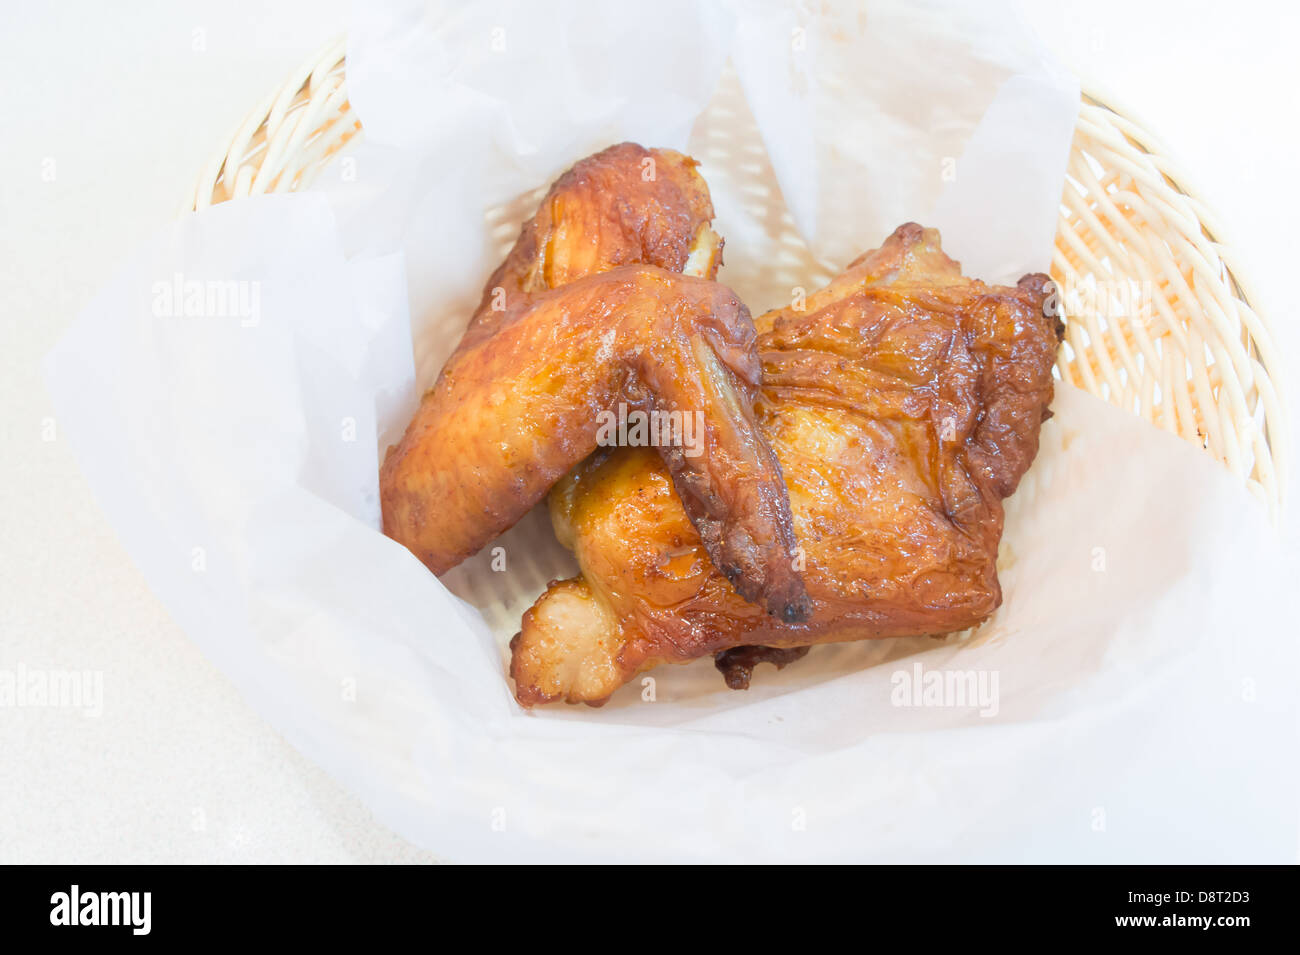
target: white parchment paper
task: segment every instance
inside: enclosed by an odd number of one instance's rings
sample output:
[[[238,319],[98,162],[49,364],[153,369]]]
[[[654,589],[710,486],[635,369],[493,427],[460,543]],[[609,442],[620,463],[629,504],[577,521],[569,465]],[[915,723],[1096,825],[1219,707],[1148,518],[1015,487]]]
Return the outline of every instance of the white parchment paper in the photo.
[[[1005,605],[966,639],[885,641],[819,649],[780,674],[762,667],[747,694],[727,691],[708,662],[656,672],[653,702],[635,685],[604,707],[520,711],[510,695],[501,645],[550,576],[572,568],[538,513],[506,535],[507,573],[474,559],[440,581],[378,530],[377,463],[456,339],[474,296],[530,208],[528,194],[584,154],[625,137],[709,154],[741,128],[749,166],[705,167],[728,243],[725,279],[758,311],[839,267],[908,218],[938,225],[969,273],[1002,281],[1047,264],[1077,92],[996,7],[971,16],[960,3],[854,5],[845,16],[760,4],[388,3],[359,4],[349,48],[349,90],[367,134],[308,194],[227,203],[167,227],[101,292],[49,358],[47,374],[61,424],[127,549],[176,618],[276,727],[409,839],[458,859],[1289,860],[1296,848],[1294,646],[1276,607],[1290,580],[1272,531],[1248,495],[1208,455],[1068,387],[1060,387],[1038,461],[1009,505],[1001,563]],[[997,693],[976,706],[902,698],[916,670],[981,679]],[[767,218],[774,191],[808,243],[793,252]],[[751,176],[771,176],[778,187],[755,199]]]

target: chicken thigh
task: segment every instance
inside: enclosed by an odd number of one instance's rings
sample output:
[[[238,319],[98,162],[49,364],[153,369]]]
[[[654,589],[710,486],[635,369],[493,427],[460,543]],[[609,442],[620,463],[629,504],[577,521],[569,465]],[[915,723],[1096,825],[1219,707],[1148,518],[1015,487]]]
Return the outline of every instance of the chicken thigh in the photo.
[[[1027,275],[1014,287],[992,287],[962,276],[959,265],[942,253],[938,232],[908,223],[805,302],[765,314],[756,321],[763,376],[756,412],[760,428],[776,452],[788,490],[812,612],[804,622],[777,619],[748,604],[711,562],[660,458],[639,448],[605,449],[575,469],[551,493],[552,518],[560,540],[576,552],[582,575],[553,584],[527,613],[511,645],[516,697],[525,706],[559,700],[600,704],[637,673],[661,663],[681,663],[712,654],[732,687],[745,687],[753,664],[766,660],[782,665],[818,643],[958,631],[980,623],[1001,603],[996,562],[1003,521],[1002,500],[1012,494],[1034,457],[1053,392],[1052,370],[1063,331],[1047,276]]]

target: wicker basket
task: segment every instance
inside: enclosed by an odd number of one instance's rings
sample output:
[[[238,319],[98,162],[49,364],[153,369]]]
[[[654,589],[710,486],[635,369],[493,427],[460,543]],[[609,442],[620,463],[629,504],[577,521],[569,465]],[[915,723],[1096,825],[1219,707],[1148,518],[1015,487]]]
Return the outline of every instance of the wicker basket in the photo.
[[[1066,381],[1201,446],[1231,470],[1277,517],[1286,480],[1286,413],[1272,379],[1279,361],[1267,321],[1250,306],[1250,288],[1210,212],[1186,188],[1187,181],[1151,134],[1096,95],[1085,95],[1078,118],[1061,206],[1051,272],[1060,287],[1068,330],[1057,368]],[[346,98],[345,43],[341,37],[305,63],[241,125],[224,149],[208,164],[186,208],[198,210],[233,198],[306,189],[323,166],[362,130]],[[791,235],[782,237],[810,273],[805,279],[828,277],[826,264],[812,261],[787,216],[777,215]],[[518,216],[500,209],[502,252],[514,237]],[[724,137],[718,157],[700,156],[707,168],[727,164],[729,139]]]

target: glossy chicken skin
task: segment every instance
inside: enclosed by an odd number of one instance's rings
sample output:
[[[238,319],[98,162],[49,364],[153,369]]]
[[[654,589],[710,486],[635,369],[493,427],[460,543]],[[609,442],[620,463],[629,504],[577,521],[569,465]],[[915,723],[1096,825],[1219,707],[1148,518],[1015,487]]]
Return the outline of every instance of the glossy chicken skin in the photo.
[[[471,328],[500,316],[500,298],[513,303],[523,296],[556,288],[578,279],[624,265],[647,264],[673,272],[713,279],[721,262],[722,242],[710,226],[714,214],[707,185],[697,170],[697,161],[676,151],[647,148],[624,142],[580,161],[553,184],[533,217],[522,226],[519,239],[486,284],[483,298],[471,322]]]
[[[554,584],[527,613],[512,646],[511,672],[521,704],[557,701],[600,703],[640,670],[714,654],[730,685],[747,686],[748,668],[765,659],[784,665],[813,643],[960,631],[986,618],[1001,602],[995,562],[1003,521],[1002,505],[1033,460],[1053,391],[1051,372],[1063,328],[1045,312],[1051,285],[1044,275],[1026,276],[1015,288],[991,287],[962,277],[959,266],[942,253],[937,232],[908,223],[798,308],[776,310],[757,319],[764,380],[756,411],[786,477],[813,613],[802,623],[776,621],[745,602],[709,564],[658,460],[637,449],[614,449],[586,462],[551,493],[552,517],[561,540],[576,551],[583,576]]]
[[[751,410],[761,374],[750,313],[729,289],[713,281],[722,245],[708,224],[713,214],[706,187],[687,156],[624,143],[584,160],[557,181],[488,285],[465,334],[398,445],[390,448],[380,471],[384,532],[406,546],[434,572],[442,574],[517,522],[564,474],[597,449],[605,414],[634,411],[701,413],[697,448],[669,445],[657,448],[705,551],[744,597],[786,620],[804,619],[808,598],[794,560],[795,543],[788,501],[776,457],[761,435]]]

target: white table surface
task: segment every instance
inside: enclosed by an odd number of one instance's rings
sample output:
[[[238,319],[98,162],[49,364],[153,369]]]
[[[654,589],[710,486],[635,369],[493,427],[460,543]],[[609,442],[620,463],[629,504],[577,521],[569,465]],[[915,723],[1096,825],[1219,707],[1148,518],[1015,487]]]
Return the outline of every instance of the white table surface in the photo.
[[[104,672],[104,714],[97,719],[59,708],[0,708],[0,862],[436,862],[375,821],[366,808],[288,745],[194,646],[153,596],[101,514],[64,441],[42,439],[52,413],[41,379],[40,359],[127,252],[178,211],[199,170],[243,116],[319,45],[346,29],[347,1],[143,0],[124,5],[82,1],[8,5],[0,15],[0,513],[0,668],[90,669]],[[1167,142],[1222,220],[1257,286],[1260,309],[1272,319],[1290,368],[1300,371],[1294,279],[1300,258],[1295,178],[1300,145],[1299,8],[1274,2],[1189,3],[1130,0],[1025,2],[1026,15],[1067,65],[1116,94]],[[1300,502],[1291,480],[1292,513]]]

